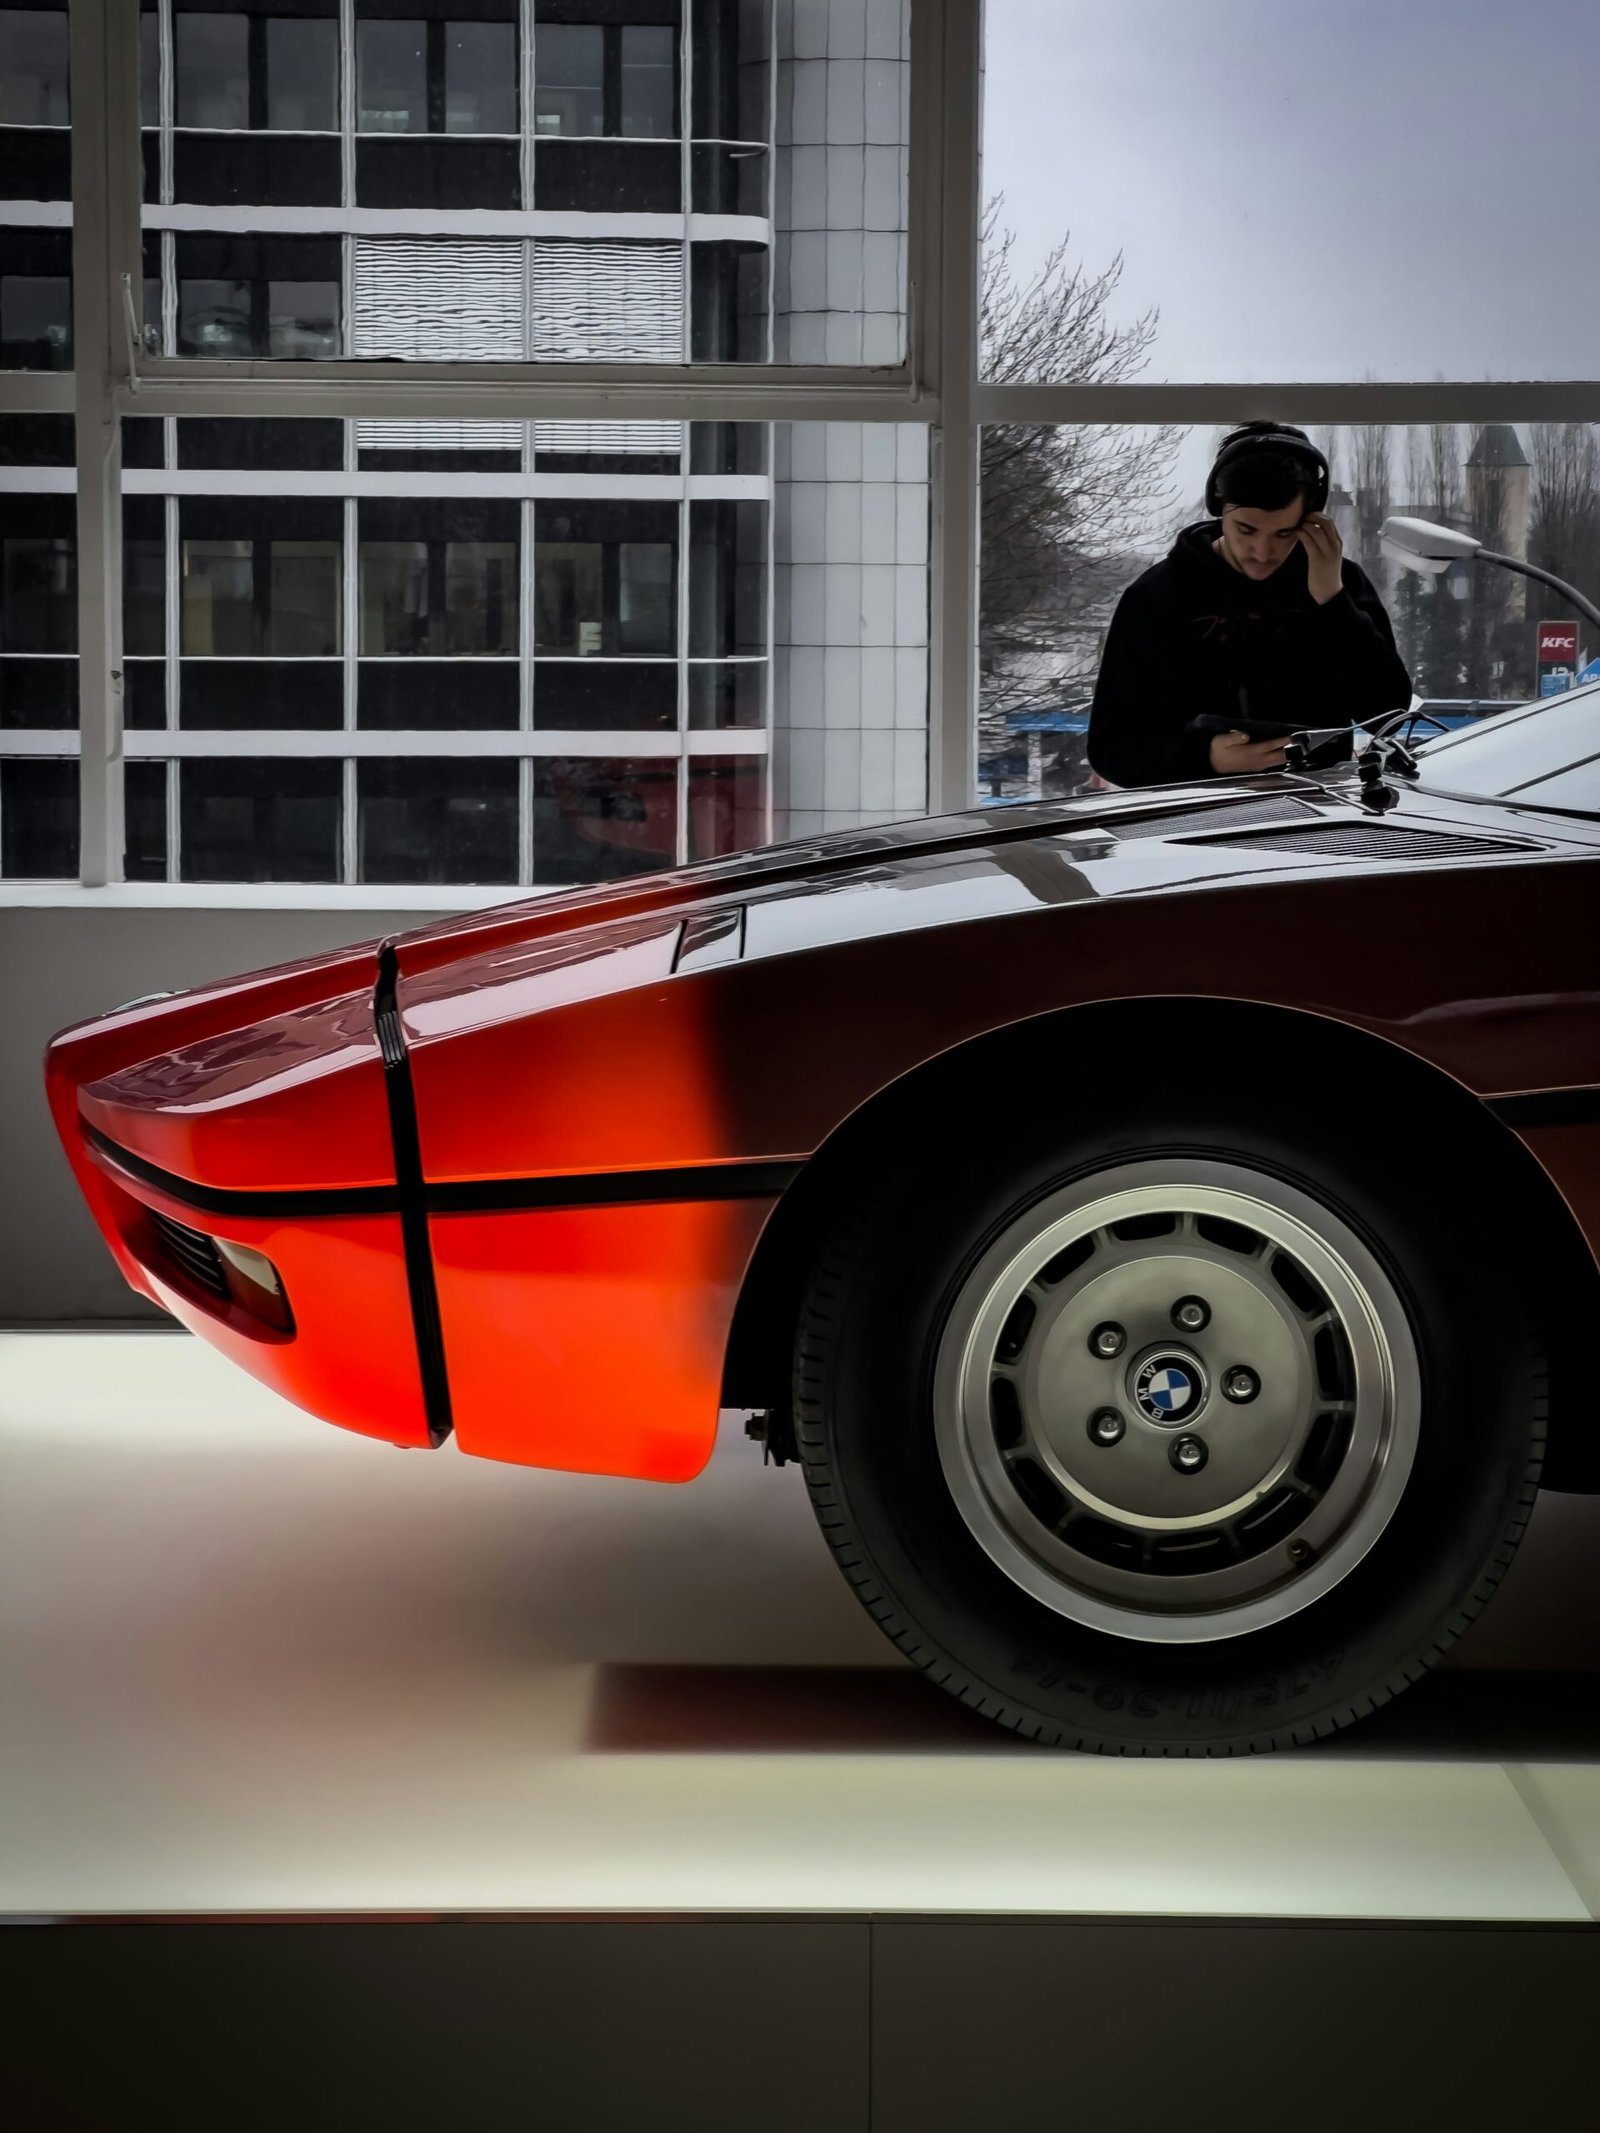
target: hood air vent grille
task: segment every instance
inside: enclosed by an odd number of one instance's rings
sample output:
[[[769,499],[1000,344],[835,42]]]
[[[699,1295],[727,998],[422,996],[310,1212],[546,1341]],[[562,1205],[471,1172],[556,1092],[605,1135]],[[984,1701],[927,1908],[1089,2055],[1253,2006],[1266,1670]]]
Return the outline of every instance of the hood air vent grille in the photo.
[[[1100,826],[1121,838],[1166,837],[1276,823],[1300,822],[1315,812],[1303,802],[1288,798],[1273,797],[1253,802],[1234,804],[1227,803],[1166,813],[1157,813],[1107,822]]]
[[[1384,860],[1452,860],[1539,850],[1539,846],[1526,842],[1379,824],[1331,823],[1278,834],[1223,836],[1208,840],[1211,846],[1268,853]]]

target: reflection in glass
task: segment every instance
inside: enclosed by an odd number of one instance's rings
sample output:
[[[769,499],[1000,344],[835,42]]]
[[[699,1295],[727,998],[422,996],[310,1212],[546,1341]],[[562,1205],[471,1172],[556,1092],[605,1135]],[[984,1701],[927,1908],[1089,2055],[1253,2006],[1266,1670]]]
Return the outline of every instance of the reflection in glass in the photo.
[[[182,871],[185,880],[227,882],[331,882],[339,879],[342,766],[337,760],[278,758],[188,758],[180,764],[180,804]]]
[[[338,23],[335,19],[273,18],[266,23],[267,97],[266,122],[270,129],[294,132],[333,132],[338,130]]]
[[[176,67],[176,123],[182,127],[241,131],[249,126],[248,18],[241,14],[179,13],[174,20]]]
[[[12,274],[0,276],[0,368],[54,370],[70,368],[72,343],[71,284],[69,276]]]
[[[125,841],[124,874],[128,881],[162,881],[167,875],[166,764],[160,761],[134,760],[125,765]]]
[[[517,543],[454,540],[362,541],[360,550],[361,652],[368,656],[422,655],[515,656],[518,646]]]
[[[125,531],[123,547],[124,575],[123,606],[123,651],[128,656],[160,655],[165,647],[165,542],[158,536],[137,536]]]
[[[47,757],[0,762],[0,873],[9,878],[58,879],[75,877],[79,867],[78,803],[78,763]]]
[[[332,282],[271,281],[268,285],[268,355],[275,358],[316,359],[339,355],[339,290]]]
[[[540,22],[535,30],[535,134],[598,137],[604,133],[604,29],[592,26]]]
[[[518,817],[518,766],[515,761],[442,758],[368,759],[357,766],[357,880],[364,883],[511,883],[517,879]]]
[[[76,649],[76,594],[75,543],[70,536],[18,534],[0,538],[0,648],[7,652],[69,652]]]
[[[334,541],[192,538],[183,541],[181,627],[184,654],[220,656],[331,656],[339,651],[340,544]]]
[[[65,8],[0,11],[0,124],[22,126],[66,126],[69,122],[68,73],[68,19]]]
[[[675,731],[678,721],[678,668],[670,661],[542,660],[537,668],[533,696],[533,717],[536,730],[584,730]]]
[[[445,37],[444,131],[451,133],[510,135],[517,133],[516,32],[512,23],[449,23]]]
[[[371,20],[357,24],[358,128],[367,132],[418,133],[427,131],[427,87],[426,26],[423,22]]]
[[[621,31],[620,82],[620,133],[626,137],[676,138],[677,133],[675,87],[676,32],[667,27],[624,26]]]
[[[567,543],[539,541],[535,550],[535,652],[592,656],[603,651],[603,550],[599,543]]]
[[[675,758],[598,758],[564,757],[534,759],[534,879],[556,884],[587,882],[654,870],[672,864],[677,848],[678,763]]]
[[[688,673],[688,722],[691,729],[758,728],[766,722],[767,662],[763,659],[742,659],[708,664],[691,663]]]
[[[253,346],[250,285],[244,281],[207,278],[180,280],[178,292],[178,352],[186,356],[249,359],[255,352]]]
[[[740,756],[725,758],[694,757],[689,764],[688,857],[691,862],[758,847],[764,841],[763,764],[759,757]]]
[[[623,543],[619,544],[618,642],[620,651],[639,654],[664,654],[673,650],[674,636],[673,594],[674,590],[673,549],[669,543]]]

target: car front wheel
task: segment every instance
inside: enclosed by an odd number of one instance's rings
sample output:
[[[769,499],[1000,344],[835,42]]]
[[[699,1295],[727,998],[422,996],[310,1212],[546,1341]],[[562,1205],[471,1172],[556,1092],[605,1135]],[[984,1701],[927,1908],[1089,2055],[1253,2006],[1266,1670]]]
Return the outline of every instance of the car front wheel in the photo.
[[[1032,1150],[1000,1164],[958,1152],[937,1168],[909,1160],[865,1193],[824,1247],[801,1312],[794,1387],[796,1434],[819,1522],[859,1596],[888,1634],[942,1686],[1001,1723],[1047,1743],[1119,1753],[1221,1754],[1307,1742],[1363,1715],[1421,1676],[1482,1608],[1509,1564],[1534,1499],[1544,1431],[1542,1360],[1494,1219],[1443,1157],[1395,1160],[1364,1138],[1325,1130],[1309,1140],[1228,1117],[1216,1098],[1154,1108],[1132,1091],[1096,1113],[1092,1132],[1041,1134]]]

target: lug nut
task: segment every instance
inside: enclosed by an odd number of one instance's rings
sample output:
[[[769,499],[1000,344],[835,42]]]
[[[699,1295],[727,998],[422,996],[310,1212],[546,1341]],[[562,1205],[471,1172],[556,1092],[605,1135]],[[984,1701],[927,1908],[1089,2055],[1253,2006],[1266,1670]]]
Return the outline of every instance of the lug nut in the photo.
[[[1254,1399],[1260,1391],[1260,1380],[1256,1373],[1246,1366],[1233,1366],[1223,1376],[1223,1392],[1228,1399],[1237,1403],[1246,1403]]]
[[[1181,1299],[1173,1306],[1171,1315],[1174,1325],[1183,1331],[1194,1332],[1202,1330],[1209,1322],[1211,1314],[1208,1305],[1200,1297],[1190,1296]]]
[[[1091,1349],[1099,1357],[1110,1359],[1120,1355],[1126,1345],[1126,1334],[1121,1326],[1112,1322],[1106,1322],[1097,1327],[1091,1337]]]
[[[1172,1464],[1179,1472],[1186,1474],[1198,1473],[1206,1464],[1208,1453],[1203,1440],[1193,1436],[1185,1436],[1173,1441],[1168,1455]]]
[[[1110,1447],[1119,1442],[1125,1433],[1125,1421],[1121,1414],[1112,1409],[1101,1409],[1092,1416],[1088,1426],[1088,1433],[1092,1442],[1101,1447]]]

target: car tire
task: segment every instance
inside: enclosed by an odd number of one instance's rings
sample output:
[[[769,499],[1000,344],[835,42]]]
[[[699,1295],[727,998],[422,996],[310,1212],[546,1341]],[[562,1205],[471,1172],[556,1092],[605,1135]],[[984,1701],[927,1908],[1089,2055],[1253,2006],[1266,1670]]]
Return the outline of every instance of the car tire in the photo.
[[[1078,1127],[1036,1133],[1032,1147],[998,1161],[969,1140],[932,1162],[906,1153],[867,1184],[820,1247],[800,1309],[792,1387],[795,1439],[820,1527],[858,1597],[889,1637],[939,1685],[982,1714],[1043,1744],[1120,1754],[1223,1755],[1308,1743],[1364,1716],[1420,1678],[1481,1611],[1508,1567],[1535,1498],[1545,1432],[1544,1366],[1530,1301],[1518,1294],[1514,1247],[1458,1157],[1350,1128],[1348,1106],[1306,1134],[1258,1122],[1219,1086],[1176,1099],[1135,1076]]]

